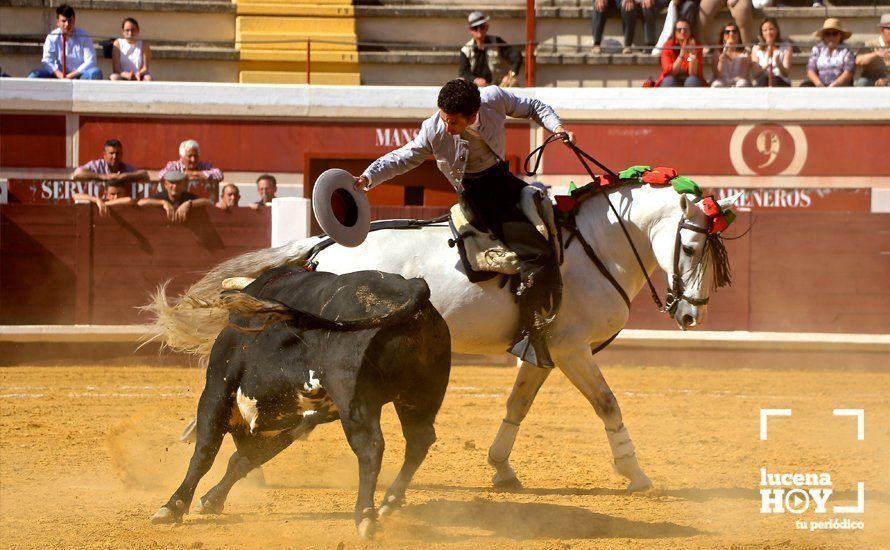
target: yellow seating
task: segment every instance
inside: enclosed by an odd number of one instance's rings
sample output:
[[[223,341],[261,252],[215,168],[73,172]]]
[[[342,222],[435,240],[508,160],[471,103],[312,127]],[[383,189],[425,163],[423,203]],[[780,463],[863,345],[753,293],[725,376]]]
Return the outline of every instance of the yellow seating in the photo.
[[[283,0],[236,0],[236,47],[240,50],[239,81],[254,83],[306,83],[306,65],[308,56],[311,70],[310,80],[312,84],[360,85],[356,28],[353,6],[346,0],[324,0],[308,4],[303,1]]]

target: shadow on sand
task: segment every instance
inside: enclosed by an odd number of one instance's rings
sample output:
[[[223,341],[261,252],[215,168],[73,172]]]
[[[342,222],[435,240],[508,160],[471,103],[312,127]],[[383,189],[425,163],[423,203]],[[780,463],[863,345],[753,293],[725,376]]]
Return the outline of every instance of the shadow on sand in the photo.
[[[400,513],[404,518],[424,522],[435,526],[483,529],[491,532],[493,536],[515,539],[549,538],[567,539],[624,538],[641,539],[689,537],[705,534],[697,529],[668,522],[650,523],[619,518],[593,512],[582,508],[544,503],[496,502],[478,498],[470,501],[437,500],[404,508]]]

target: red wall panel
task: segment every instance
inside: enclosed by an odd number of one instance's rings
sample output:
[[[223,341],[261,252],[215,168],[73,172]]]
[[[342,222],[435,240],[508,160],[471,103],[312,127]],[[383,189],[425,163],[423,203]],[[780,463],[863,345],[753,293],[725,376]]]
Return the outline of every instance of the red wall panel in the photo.
[[[304,172],[304,155],[359,155],[374,158],[402,145],[420,128],[420,120],[414,123],[379,122],[375,123],[273,121],[199,119],[93,117],[83,116],[80,120],[79,164],[101,156],[102,144],[111,137],[123,141],[125,161],[143,169],[157,170],[178,157],[178,145],[186,139],[195,139],[201,144],[202,158],[225,170],[242,171]],[[509,125],[507,132],[508,156],[524,157],[528,150],[528,126]]]
[[[66,168],[66,117],[62,115],[30,115],[0,114],[0,163],[3,167],[40,168]]]

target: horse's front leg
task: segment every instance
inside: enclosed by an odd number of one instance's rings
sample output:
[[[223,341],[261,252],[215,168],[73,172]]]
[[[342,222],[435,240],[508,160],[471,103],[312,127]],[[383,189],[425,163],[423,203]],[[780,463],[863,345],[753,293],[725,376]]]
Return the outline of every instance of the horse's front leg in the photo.
[[[628,492],[642,491],[651,487],[651,481],[640,467],[635,454],[635,447],[623,422],[621,411],[616,398],[601,372],[592,355],[588,352],[563,353],[556,360],[556,364],[589,401],[604,424],[613,457],[614,470],[630,480],[627,488]]]
[[[523,362],[520,368],[513,388],[507,402],[507,410],[504,419],[492,444],[489,449],[488,462],[497,471],[491,480],[495,488],[501,490],[520,490],[522,486],[508,460],[518,432],[520,424],[527,414],[539,390],[552,369],[540,368],[528,363]]]

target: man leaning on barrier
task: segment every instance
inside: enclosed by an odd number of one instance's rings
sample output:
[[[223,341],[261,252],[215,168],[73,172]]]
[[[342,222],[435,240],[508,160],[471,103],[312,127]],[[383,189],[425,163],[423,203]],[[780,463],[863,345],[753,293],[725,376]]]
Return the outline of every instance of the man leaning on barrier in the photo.
[[[88,162],[76,169],[72,176],[75,181],[95,181],[129,183],[149,182],[150,177],[146,170],[138,170],[133,166],[124,162],[122,143],[116,139],[109,139],[104,143],[102,157]]]
[[[168,220],[183,223],[187,220],[188,213],[193,209],[212,205],[211,199],[199,197],[186,190],[188,183],[188,176],[182,172],[174,171],[167,171],[163,177],[163,189],[150,197],[139,200],[138,206],[161,206],[164,210]]]

